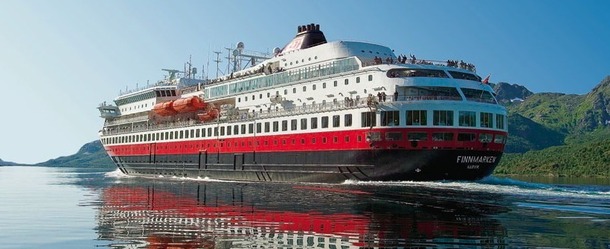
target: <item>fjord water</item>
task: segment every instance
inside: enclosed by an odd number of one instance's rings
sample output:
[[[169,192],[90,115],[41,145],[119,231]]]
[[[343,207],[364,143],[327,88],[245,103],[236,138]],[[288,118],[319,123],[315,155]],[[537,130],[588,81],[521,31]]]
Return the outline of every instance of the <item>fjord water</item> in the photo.
[[[535,183],[505,178],[492,177],[476,182],[349,182],[341,184],[300,184],[231,182],[202,179],[156,178],[136,178],[123,176],[118,172],[72,168],[18,167],[0,167],[0,248],[377,248],[425,247],[430,248],[518,248],[541,247],[564,248],[610,248],[610,185],[598,184]]]

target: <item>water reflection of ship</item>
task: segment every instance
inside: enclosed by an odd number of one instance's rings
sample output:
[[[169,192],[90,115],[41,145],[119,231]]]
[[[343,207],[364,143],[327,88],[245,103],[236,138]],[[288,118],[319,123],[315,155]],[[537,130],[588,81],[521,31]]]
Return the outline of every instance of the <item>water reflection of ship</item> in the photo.
[[[103,205],[99,212],[99,223],[98,232],[101,239],[113,241],[113,246],[124,248],[305,248],[361,248],[450,245],[465,246],[505,246],[506,230],[496,221],[487,217],[484,213],[503,212],[502,208],[482,205],[473,209],[480,209],[480,214],[471,213],[473,206],[463,210],[460,203],[450,203],[437,199],[426,199],[412,200],[415,205],[407,205],[370,192],[332,187],[277,185],[252,186],[247,184],[217,183],[204,183],[195,185],[183,184],[176,185],[160,183],[148,185],[119,185],[107,188],[103,191]]]

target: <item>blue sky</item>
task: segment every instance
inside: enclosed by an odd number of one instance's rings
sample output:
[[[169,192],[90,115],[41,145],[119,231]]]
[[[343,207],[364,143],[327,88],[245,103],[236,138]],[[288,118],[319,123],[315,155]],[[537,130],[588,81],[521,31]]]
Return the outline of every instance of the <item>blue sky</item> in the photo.
[[[55,1],[5,0],[0,3],[0,83],[4,99],[0,124],[0,159],[25,163],[34,163],[74,153],[85,143],[97,139],[97,133],[103,122],[96,109],[99,103],[112,100],[122,89],[145,85],[147,81],[155,82],[165,75],[161,68],[182,69],[190,55],[195,66],[200,68],[214,57],[214,52],[243,41],[247,50],[270,51],[275,47],[282,47],[295,35],[297,25],[319,23],[328,40],[356,40],[382,44],[391,47],[398,54],[415,54],[418,58],[436,60],[459,59],[475,64],[480,75],[484,77],[491,73],[491,82],[502,81],[524,85],[533,92],[556,92],[585,94],[610,73],[610,31],[610,1],[571,1],[557,0],[523,1],[321,1],[203,1],[115,0],[95,1],[59,0]]]

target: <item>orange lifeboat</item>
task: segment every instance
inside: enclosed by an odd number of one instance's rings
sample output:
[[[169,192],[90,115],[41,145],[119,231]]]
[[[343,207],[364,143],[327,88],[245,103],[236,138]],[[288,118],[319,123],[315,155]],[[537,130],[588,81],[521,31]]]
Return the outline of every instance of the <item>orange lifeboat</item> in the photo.
[[[219,116],[219,112],[218,109],[214,108],[211,109],[205,112],[197,114],[197,115],[201,122],[202,120],[203,122],[210,121],[215,119]]]
[[[163,102],[155,104],[153,108],[153,112],[158,115],[163,116],[168,116],[176,114],[176,112],[173,107],[173,102],[175,101],[169,101],[167,102]]]
[[[177,112],[180,113],[193,112],[199,110],[201,110],[205,108],[207,104],[200,98],[196,96],[191,97],[178,99],[174,101],[173,105],[173,109]]]

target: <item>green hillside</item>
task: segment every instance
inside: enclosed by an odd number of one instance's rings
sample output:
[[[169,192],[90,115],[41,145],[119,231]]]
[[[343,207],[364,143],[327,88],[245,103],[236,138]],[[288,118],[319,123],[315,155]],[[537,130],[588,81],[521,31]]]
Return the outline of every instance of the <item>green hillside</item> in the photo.
[[[610,101],[610,77],[606,77],[589,93],[585,95],[570,95],[558,93],[539,93],[524,97],[525,101],[512,103],[506,100],[500,100],[506,104],[509,111],[509,137],[505,151],[506,152],[494,174],[535,175],[610,177]]]

